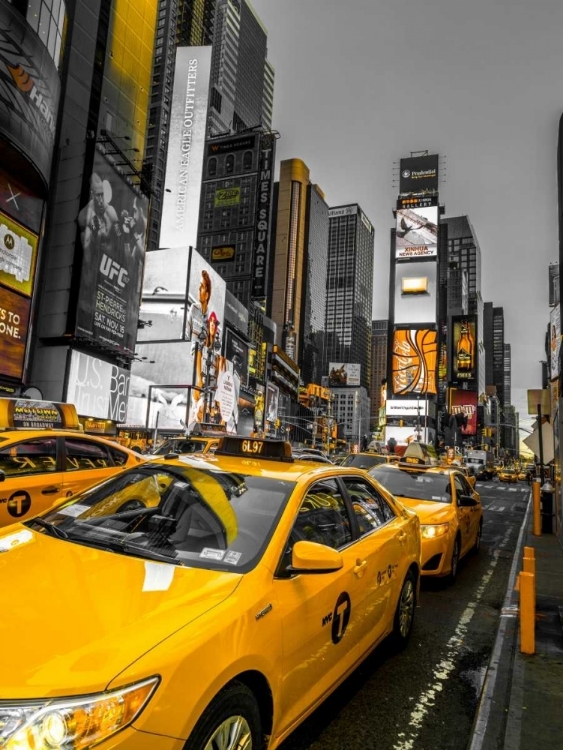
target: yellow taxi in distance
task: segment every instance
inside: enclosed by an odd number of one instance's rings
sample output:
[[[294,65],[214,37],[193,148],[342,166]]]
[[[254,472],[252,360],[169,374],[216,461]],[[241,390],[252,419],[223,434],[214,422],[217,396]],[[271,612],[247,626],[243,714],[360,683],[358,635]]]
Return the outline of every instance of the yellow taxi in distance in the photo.
[[[422,458],[417,465],[415,457],[404,454],[411,462],[402,462],[396,466],[383,465],[372,468],[368,473],[404,504],[418,514],[421,525],[422,547],[422,576],[448,576],[453,583],[457,576],[459,560],[471,550],[479,551],[483,521],[483,513],[480,497],[467,477],[455,467],[448,467],[425,464]]]
[[[82,433],[78,429],[78,418],[73,405],[22,399],[0,399],[0,528],[41,513],[90,486],[144,461],[137,453],[119,446],[115,442]],[[59,425],[68,425],[70,429],[62,429]]]
[[[219,443],[220,436],[189,436],[187,437],[174,437],[168,439],[152,452],[154,456],[165,455],[169,453],[187,454],[192,453],[205,453],[215,451]]]
[[[98,748],[102,750],[231,750],[275,748],[335,689],[367,654],[390,633],[403,646],[411,632],[419,586],[421,541],[419,518],[361,470],[292,460],[288,442],[225,437],[214,454],[161,458],[144,463],[94,487],[45,514],[0,532],[3,598],[11,603],[0,614],[2,627],[27,643],[25,649],[4,649],[0,674],[0,735],[3,750]],[[149,497],[141,506],[123,511],[113,498],[123,492]],[[48,611],[49,617],[42,618],[41,637],[37,638],[37,618]]]
[[[397,463],[399,460],[399,456],[395,454],[380,454],[373,452],[359,452],[349,454],[342,462],[343,466],[355,467],[367,470],[377,465],[389,463]]]
[[[497,475],[501,482],[513,483],[517,483],[519,479],[518,471],[512,468],[503,467],[498,470]]]

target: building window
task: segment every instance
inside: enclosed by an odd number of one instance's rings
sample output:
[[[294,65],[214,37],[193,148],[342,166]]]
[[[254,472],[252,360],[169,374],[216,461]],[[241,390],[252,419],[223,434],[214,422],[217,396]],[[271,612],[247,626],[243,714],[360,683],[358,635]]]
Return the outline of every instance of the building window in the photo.
[[[244,155],[243,156],[243,168],[246,172],[247,171],[251,170],[253,165],[253,155],[252,151],[245,151]]]
[[[215,176],[217,172],[217,158],[213,157],[208,160],[208,176],[211,177]]]
[[[234,156],[232,154],[228,154],[225,160],[225,170],[226,174],[231,174],[234,172],[235,160]]]

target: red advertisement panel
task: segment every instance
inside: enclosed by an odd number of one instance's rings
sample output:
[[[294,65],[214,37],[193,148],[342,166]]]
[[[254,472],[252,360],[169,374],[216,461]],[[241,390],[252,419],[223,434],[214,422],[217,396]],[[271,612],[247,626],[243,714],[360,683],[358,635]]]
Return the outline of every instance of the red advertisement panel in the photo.
[[[467,426],[462,429],[462,435],[472,436],[476,435],[477,429],[477,392],[459,389],[451,389],[450,410],[451,414],[464,414],[467,418]]]

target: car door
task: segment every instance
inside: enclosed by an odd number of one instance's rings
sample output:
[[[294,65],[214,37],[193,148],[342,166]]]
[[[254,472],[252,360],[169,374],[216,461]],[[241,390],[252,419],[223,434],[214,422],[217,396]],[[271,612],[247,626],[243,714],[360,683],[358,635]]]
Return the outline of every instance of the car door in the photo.
[[[468,549],[472,546],[473,535],[472,528],[472,522],[475,516],[472,512],[473,509],[469,507],[462,507],[458,498],[462,495],[473,496],[473,492],[464,477],[456,472],[453,477],[455,492],[455,506],[461,538],[461,553],[465,554]]]
[[[362,636],[365,602],[365,558],[361,558],[354,536],[352,518],[336,479],[324,479],[312,483],[306,491],[299,511],[295,519],[285,552],[275,577],[274,588],[282,618],[283,666],[281,699],[284,728],[290,726],[336,682],[355,662],[359,655],[359,643]],[[293,544],[301,540],[312,541],[338,549],[343,557],[343,568],[337,572],[292,575],[286,571],[291,562],[291,551]]]
[[[482,514],[482,508],[479,494],[465,478],[461,478],[461,482],[465,487],[464,494],[472,497],[476,501],[476,505],[469,508],[470,524],[470,537],[468,541],[469,548],[473,547],[477,535]]]
[[[0,527],[25,520],[48,509],[58,500],[64,498],[63,475],[57,453],[57,438],[53,436],[46,436],[16,442],[0,450],[0,469],[5,473],[5,479],[0,484]]]
[[[407,536],[404,519],[397,516],[394,510],[374,486],[366,479],[355,477],[342,477],[354,511],[361,536],[354,546],[357,553],[357,561],[366,560],[365,573],[366,601],[362,650],[368,650],[385,632],[393,618],[399,593],[406,571],[406,550]]]
[[[69,497],[111,476],[119,471],[120,467],[116,466],[107,446],[102,442],[82,436],[64,438],[64,465],[65,469],[63,477],[65,495]],[[121,451],[121,455],[126,455]]]

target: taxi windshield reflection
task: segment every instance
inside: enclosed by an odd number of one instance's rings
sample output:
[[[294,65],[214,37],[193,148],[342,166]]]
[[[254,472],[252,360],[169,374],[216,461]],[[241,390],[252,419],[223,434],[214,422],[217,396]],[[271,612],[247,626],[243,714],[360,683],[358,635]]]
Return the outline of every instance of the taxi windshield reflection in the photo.
[[[294,487],[294,483],[275,479],[186,467],[170,469],[147,467],[122,474],[78,496],[73,502],[62,505],[43,517],[41,525],[31,520],[26,525],[62,539],[124,554],[165,561],[190,567],[218,569],[245,572],[255,566],[263,553],[286,503]]]
[[[389,491],[398,498],[404,497],[446,503],[452,503],[450,481],[449,474],[420,471],[404,470],[392,467],[381,467],[373,468],[369,473]]]

